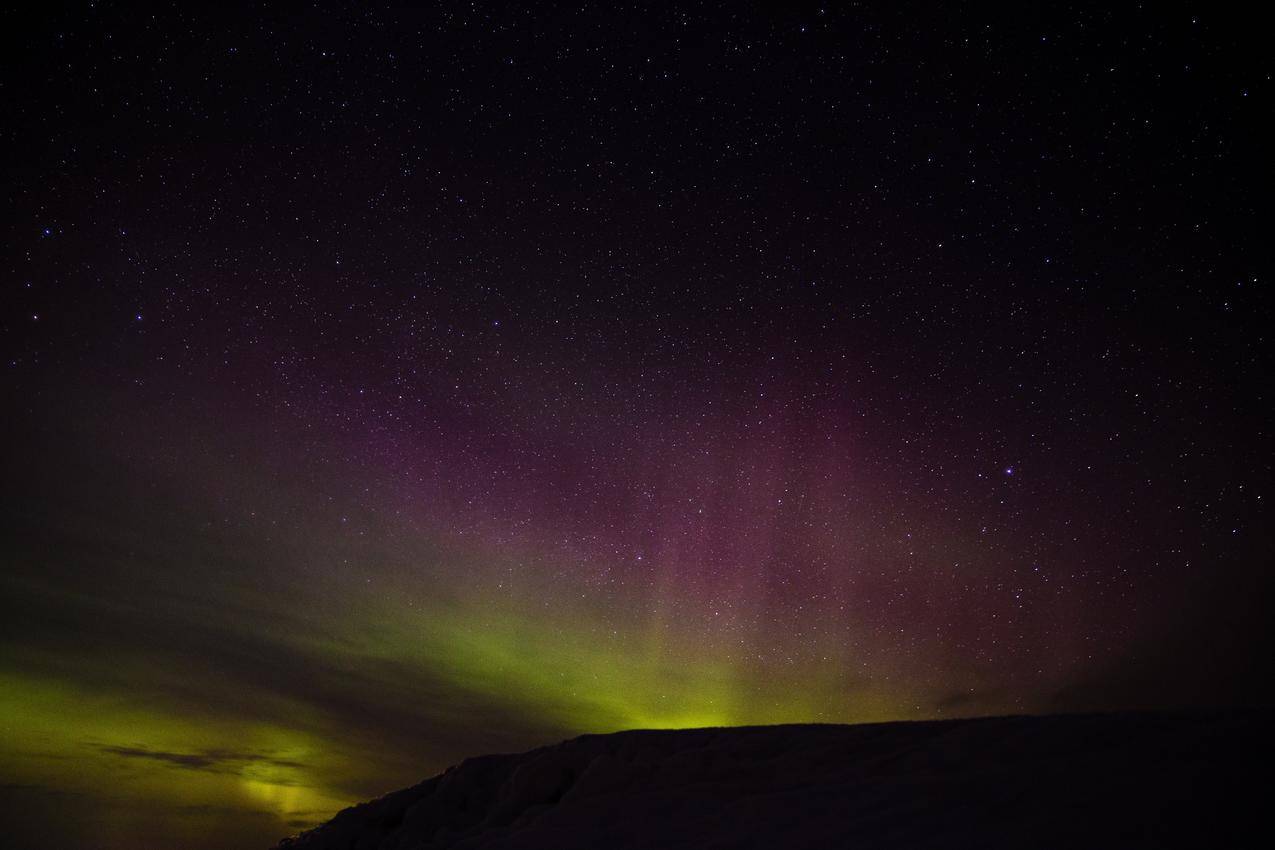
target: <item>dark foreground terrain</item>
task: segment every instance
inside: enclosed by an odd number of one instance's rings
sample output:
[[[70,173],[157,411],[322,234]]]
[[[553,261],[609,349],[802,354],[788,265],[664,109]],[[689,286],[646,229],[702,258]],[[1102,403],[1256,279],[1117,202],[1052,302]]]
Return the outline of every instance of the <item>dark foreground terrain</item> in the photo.
[[[426,848],[591,848],[706,848],[1203,847],[1264,846],[1272,815],[1269,807],[1271,714],[1126,714],[999,718],[851,726],[786,726],[631,732],[585,736],[524,754],[474,757],[418,785],[344,811],[327,824],[278,846],[290,850],[422,850]]]

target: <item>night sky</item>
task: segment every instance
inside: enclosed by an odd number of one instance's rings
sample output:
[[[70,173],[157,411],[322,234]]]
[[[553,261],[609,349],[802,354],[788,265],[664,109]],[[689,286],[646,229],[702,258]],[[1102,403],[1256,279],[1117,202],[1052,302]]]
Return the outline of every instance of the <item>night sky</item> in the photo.
[[[0,825],[25,848],[261,848],[352,803],[420,780],[467,756],[623,728],[910,719],[1022,712],[1252,704],[1267,701],[1272,538],[1271,329],[1271,50],[1259,27],[1218,4],[1000,10],[790,4],[782,13],[737,5],[513,9],[472,3],[425,10],[254,6],[238,11],[82,3],[3,12],[2,515],[0,530]]]

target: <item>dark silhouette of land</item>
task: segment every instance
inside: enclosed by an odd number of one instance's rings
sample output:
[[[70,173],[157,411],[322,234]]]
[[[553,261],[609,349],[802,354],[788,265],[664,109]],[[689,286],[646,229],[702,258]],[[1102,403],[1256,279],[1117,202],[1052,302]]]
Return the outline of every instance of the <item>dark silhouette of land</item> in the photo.
[[[280,844],[280,850],[421,850],[425,848],[505,848],[570,850],[574,848],[987,848],[1212,847],[1247,846],[1268,803],[1272,713],[1143,713],[1009,717],[864,725],[803,725],[629,732],[584,736],[522,754],[474,757],[423,783],[341,812],[329,823]]]

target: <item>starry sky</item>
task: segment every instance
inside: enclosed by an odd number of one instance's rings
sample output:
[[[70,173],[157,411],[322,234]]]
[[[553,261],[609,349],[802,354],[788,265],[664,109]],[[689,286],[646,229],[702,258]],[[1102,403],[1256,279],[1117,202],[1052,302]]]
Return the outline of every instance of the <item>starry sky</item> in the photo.
[[[412,10],[356,4],[137,7],[99,1],[3,12],[4,275],[0,325],[4,492],[0,542],[0,825],[29,848],[263,847],[352,803],[417,781],[465,757],[624,728],[911,719],[985,714],[1268,703],[1271,536],[1270,49],[1251,23],[1216,5],[980,9],[821,4],[508,7],[475,2]]]

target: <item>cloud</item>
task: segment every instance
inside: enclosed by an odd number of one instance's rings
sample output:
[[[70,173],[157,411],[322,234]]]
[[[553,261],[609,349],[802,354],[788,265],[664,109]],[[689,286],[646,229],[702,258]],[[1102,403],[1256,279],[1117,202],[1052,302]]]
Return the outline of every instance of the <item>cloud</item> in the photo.
[[[936,712],[945,713],[968,708],[980,700],[979,696],[970,690],[958,690],[947,694],[934,701],[933,706]]]
[[[257,765],[296,769],[303,769],[307,766],[295,760],[279,758],[268,754],[255,752],[239,752],[220,749],[207,749],[189,753],[158,750],[140,746],[96,745],[100,752],[125,758],[156,761],[186,769],[219,773],[242,774],[248,766]],[[274,780],[272,784],[288,784],[284,781]]]

